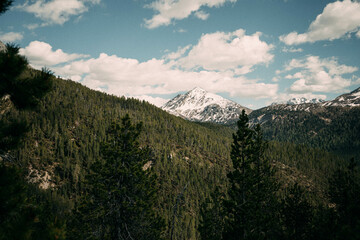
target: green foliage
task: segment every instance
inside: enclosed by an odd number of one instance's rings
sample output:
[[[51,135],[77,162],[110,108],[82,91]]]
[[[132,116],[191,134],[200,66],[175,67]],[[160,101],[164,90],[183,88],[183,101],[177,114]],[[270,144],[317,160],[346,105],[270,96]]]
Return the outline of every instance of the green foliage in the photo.
[[[263,141],[259,124],[253,129],[249,129],[248,116],[243,111],[237,124],[238,128],[236,132],[233,136],[233,143],[231,149],[231,157],[233,164],[233,170],[228,175],[230,186],[228,192],[229,198],[224,202],[227,215],[225,230],[223,235],[224,239],[264,239],[269,238],[274,235],[277,229],[275,218],[276,218],[278,203],[277,205],[276,193],[278,190],[278,186],[275,181],[274,172],[270,165],[268,159],[264,158],[264,152],[266,145]]]
[[[163,229],[162,220],[158,217],[154,211],[154,206],[156,198],[156,182],[154,176],[151,172],[151,168],[145,169],[146,164],[152,164],[153,158],[150,148],[140,148],[138,141],[142,124],[132,125],[130,121],[130,117],[127,115],[121,119],[122,124],[112,124],[107,133],[107,141],[103,144],[101,152],[103,157],[91,166],[91,172],[87,178],[86,194],[84,196],[84,200],[79,208],[82,218],[81,222],[83,235],[89,235],[85,238],[94,239],[150,239],[158,240]]]
[[[218,240],[222,239],[222,235],[224,228],[224,224],[225,214],[223,204],[225,198],[225,194],[217,187],[210,197],[207,198],[201,206],[200,215],[199,234],[200,232],[201,239],[208,240]]]
[[[355,157],[360,157],[360,138],[358,137],[360,132],[360,107],[332,107],[315,108],[308,111],[303,110],[295,111],[288,110],[285,108],[267,107],[252,112],[249,116],[253,121],[261,117],[261,124],[264,134],[265,139],[306,145],[313,148],[318,148],[344,156],[348,158]]]
[[[310,239],[311,235],[313,215],[313,207],[307,199],[305,190],[296,183],[295,184],[286,188],[287,192],[281,203],[281,216],[283,228],[282,233],[282,239],[292,239],[297,240],[306,239]]]
[[[13,106],[16,109],[32,110],[36,107],[41,99],[50,91],[52,84],[52,73],[46,69],[40,72],[31,73],[28,69],[28,60],[23,56],[19,55],[19,47],[12,44],[7,44],[6,50],[0,53],[0,97],[3,107],[0,117],[0,154],[1,154],[19,146],[20,141],[24,136],[28,129],[28,124],[26,120],[17,116],[12,116],[9,111]]]
[[[336,239],[360,239],[360,198],[359,200],[360,192],[360,185],[358,168],[355,162],[352,158],[347,168],[338,169],[329,180],[329,194],[330,200],[335,206],[336,231],[334,235]]]
[[[168,239],[193,239],[199,239],[200,207],[208,197],[210,207],[216,200],[213,193],[218,186],[220,193],[225,193],[228,186],[227,173],[232,169],[229,151],[231,147],[231,130],[225,126],[194,123],[172,116],[150,104],[133,99],[120,98],[91,90],[77,83],[54,78],[53,90],[39,103],[36,112],[10,110],[8,114],[16,119],[24,119],[32,123],[25,142],[13,155],[25,168],[30,165],[42,174],[48,173],[51,177],[52,191],[70,201],[69,208],[74,204],[80,207],[79,200],[87,190],[86,181],[87,169],[101,159],[101,142],[106,142],[110,136],[106,130],[116,121],[128,114],[135,123],[143,122],[143,131],[138,139],[140,148],[150,146],[153,150],[153,163],[151,171],[157,175],[158,188],[155,206],[156,215],[164,219],[166,227],[162,237]],[[274,168],[279,169],[276,173],[277,178],[284,182],[281,187],[286,188],[286,182],[298,182],[315,196],[321,196],[327,187],[327,177],[333,173],[340,159],[322,151],[288,143],[270,142],[264,152],[263,161],[269,161]],[[73,234],[81,229],[81,224],[74,224],[72,219],[72,224],[68,224],[67,236],[80,239],[84,237]],[[327,201],[322,196],[319,201]]]
[[[12,4],[13,1],[11,0],[0,0],[0,15],[7,11]]]
[[[52,73],[48,69],[44,69],[40,72],[36,72],[29,75],[26,71],[28,67],[28,60],[23,56],[18,54],[19,52],[19,47],[13,44],[7,44],[5,52],[0,52],[0,76],[1,80],[0,85],[0,99],[7,95],[17,109],[30,109],[35,107],[38,105],[39,101],[52,87],[52,81],[51,83]]]
[[[54,79],[54,91],[47,94],[35,113],[23,111],[11,113],[15,116],[22,117],[32,123],[27,139],[22,148],[18,150],[16,156],[24,166],[31,165],[43,174],[48,173],[51,177],[51,183],[56,186],[54,190],[60,195],[71,199],[74,205],[86,189],[85,182],[87,171],[100,157],[101,142],[107,141],[108,135],[106,131],[113,122],[128,114],[135,124],[143,121],[143,130],[138,140],[140,147],[152,146],[154,162],[151,169],[157,176],[159,186],[156,203],[156,213],[165,219],[166,229],[163,235],[164,239],[169,239],[172,231],[174,239],[181,239],[198,238],[197,227],[199,223],[198,215],[201,203],[213,190],[216,185],[223,186],[227,184],[226,172],[230,164],[228,151],[231,139],[220,134],[222,130],[217,131],[170,115],[150,104],[133,99],[120,98],[91,90],[77,83]],[[178,195],[182,196],[177,204]],[[176,204],[177,212],[173,211]]]
[[[66,230],[65,229],[66,225],[63,219],[64,217],[59,209],[60,203],[55,197],[50,196],[27,183],[24,179],[23,175],[16,167],[8,167],[3,164],[0,164],[0,239],[28,240],[33,239],[65,239]]]

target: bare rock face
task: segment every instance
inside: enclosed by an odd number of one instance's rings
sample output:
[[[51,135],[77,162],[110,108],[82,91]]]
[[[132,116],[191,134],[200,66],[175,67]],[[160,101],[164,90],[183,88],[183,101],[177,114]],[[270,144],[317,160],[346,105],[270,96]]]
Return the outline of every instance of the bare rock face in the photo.
[[[237,121],[240,113],[244,109],[248,115],[251,111],[251,110],[239,104],[212,93],[210,93],[202,89],[197,87],[187,93],[178,95],[172,99],[162,106],[162,109],[174,115],[179,116],[183,118],[191,121],[204,122],[209,122],[225,124],[230,123]]]
[[[326,102],[322,105],[327,106],[332,106],[351,107],[360,107],[360,87],[349,93],[344,94],[338,97],[331,101]]]
[[[0,41],[0,52],[2,52],[6,50],[6,45]]]

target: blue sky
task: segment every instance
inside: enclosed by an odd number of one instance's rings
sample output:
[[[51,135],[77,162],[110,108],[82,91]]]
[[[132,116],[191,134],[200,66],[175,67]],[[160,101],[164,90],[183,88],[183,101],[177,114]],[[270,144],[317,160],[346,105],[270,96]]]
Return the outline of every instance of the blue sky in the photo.
[[[15,0],[11,10],[0,16],[0,40],[4,42],[15,42],[20,45],[22,54],[28,57],[30,64],[36,68],[47,67],[63,78],[79,82],[91,88],[117,95],[123,95],[147,100],[158,106],[180,93],[199,87],[233,100],[245,106],[255,109],[265,106],[275,101],[284,101],[293,97],[320,98],[329,100],[343,93],[351,91],[360,86],[360,2],[353,0],[336,1],[314,0],[53,0]]]

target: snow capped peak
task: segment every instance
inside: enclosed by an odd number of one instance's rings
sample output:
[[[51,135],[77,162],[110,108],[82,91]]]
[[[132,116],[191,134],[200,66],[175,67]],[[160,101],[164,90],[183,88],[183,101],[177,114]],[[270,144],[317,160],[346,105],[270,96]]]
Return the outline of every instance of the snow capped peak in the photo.
[[[318,103],[324,102],[325,100],[317,98],[308,99],[303,97],[299,98],[293,98],[287,101],[287,104],[294,105],[298,104],[311,103],[315,104]]]
[[[285,104],[288,105],[295,105],[309,103],[315,104],[325,102],[325,100],[317,98],[309,99],[308,99],[304,97],[298,97],[296,98],[292,98],[287,101],[277,102],[272,103],[271,105]]]
[[[251,110],[244,107],[232,101],[226,99],[216,94],[210,93],[203,89],[197,87],[184,94],[178,95],[163,105],[162,109],[174,115],[179,116],[192,121],[226,123],[233,120],[237,120],[240,112],[244,109],[249,113]]]
[[[356,89],[350,93],[351,95],[356,96],[360,96],[360,87]]]
[[[323,106],[333,106],[352,107],[359,107],[360,105],[360,87],[349,93],[339,96],[333,100],[324,103]]]
[[[187,93],[192,94],[206,94],[207,92],[207,91],[199,87],[196,87],[194,88],[190,91]]]

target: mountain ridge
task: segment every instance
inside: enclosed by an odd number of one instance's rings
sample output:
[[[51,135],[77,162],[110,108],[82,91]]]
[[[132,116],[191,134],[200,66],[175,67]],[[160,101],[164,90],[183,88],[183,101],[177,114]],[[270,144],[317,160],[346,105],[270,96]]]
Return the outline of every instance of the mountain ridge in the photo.
[[[195,88],[184,94],[180,94],[175,97],[163,105],[161,108],[169,113],[173,115],[178,116],[191,121],[220,123],[223,124],[236,121],[243,108],[248,115],[252,110],[230,100],[224,98],[214,93],[210,93],[203,89],[195,86]]]

